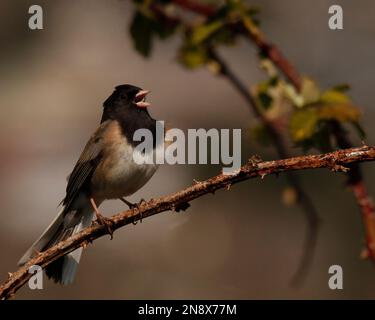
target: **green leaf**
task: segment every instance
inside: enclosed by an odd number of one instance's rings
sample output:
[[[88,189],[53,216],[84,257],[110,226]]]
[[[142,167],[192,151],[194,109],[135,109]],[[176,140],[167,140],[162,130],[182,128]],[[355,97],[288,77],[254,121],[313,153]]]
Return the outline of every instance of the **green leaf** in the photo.
[[[323,103],[327,103],[327,104],[331,103],[340,104],[345,104],[350,103],[350,98],[345,94],[343,92],[332,89],[331,89],[324,92],[323,93],[320,98],[320,101]]]
[[[277,85],[279,81],[278,77],[276,76],[274,76],[269,79],[269,85],[272,87],[278,86]]]
[[[153,40],[154,36],[157,36],[161,39],[165,39],[174,33],[176,26],[170,26],[163,21],[158,21],[153,18],[152,14],[148,15],[149,14],[139,11],[137,11],[134,16],[130,28],[130,33],[136,50],[141,54],[146,57],[150,56],[152,48]]]
[[[269,88],[269,81],[267,80],[265,81],[259,82],[257,86],[257,91],[260,92],[266,92]]]
[[[227,28],[219,28],[215,33],[211,35],[210,39],[211,43],[215,44],[219,44],[228,45],[226,46],[234,45],[236,41],[236,38],[234,33],[233,30],[231,30]]]
[[[153,24],[153,21],[149,18],[137,11],[134,16],[130,28],[130,33],[136,50],[141,54],[146,57],[150,55],[152,47]]]
[[[300,109],[295,111],[292,115],[290,122],[290,133],[293,141],[296,142],[304,140],[310,138],[315,132],[316,126],[319,120],[318,115],[316,108],[306,108]]]
[[[350,85],[348,84],[343,83],[345,84],[340,84],[333,87],[332,90],[343,92],[345,92],[349,90],[350,90]]]
[[[152,20],[153,24],[152,27],[154,31],[155,34],[159,36],[159,38],[163,40],[166,39],[172,35],[173,35],[177,28],[177,25],[172,25],[169,23],[165,21],[161,20],[162,21]]]
[[[319,118],[323,120],[335,120],[341,122],[348,122],[352,124],[356,130],[360,138],[363,139],[365,138],[365,133],[359,122],[360,117],[361,113],[358,107],[352,104],[349,96],[345,93],[350,87],[346,84],[342,84],[325,91],[321,96],[320,101],[323,105],[319,107]]]
[[[303,100],[303,104],[306,105],[314,103],[318,101],[320,97],[320,90],[316,82],[310,78],[306,77],[305,76],[302,80],[301,93]]]
[[[283,87],[284,87],[284,89],[285,97],[295,106],[299,108],[301,108],[304,106],[304,102],[303,98],[296,90],[294,86],[288,83],[285,83]]]
[[[315,148],[323,152],[329,152],[333,147],[331,143],[330,134],[331,136],[331,126],[329,122],[325,121],[318,121],[315,130],[315,132],[310,138],[296,142],[296,146],[301,147],[305,153],[306,152],[311,148]]]
[[[197,45],[200,44],[206,40],[223,26],[223,22],[221,21],[213,21],[213,22],[195,27],[192,32],[190,40],[193,45]]]
[[[268,108],[272,105],[273,99],[267,92],[263,91],[258,93],[258,98],[262,106],[265,110],[270,109]]]
[[[181,64],[187,68],[192,69],[199,67],[203,65],[208,62],[208,55],[205,47],[201,46],[192,46],[188,44],[186,44],[180,48],[179,55],[179,61]]]
[[[353,105],[348,103],[342,104],[337,104],[332,103],[321,106],[319,109],[319,117],[320,119],[329,120],[336,120],[342,122],[347,122],[349,121],[358,122],[358,121],[360,117],[360,112],[358,108]]]

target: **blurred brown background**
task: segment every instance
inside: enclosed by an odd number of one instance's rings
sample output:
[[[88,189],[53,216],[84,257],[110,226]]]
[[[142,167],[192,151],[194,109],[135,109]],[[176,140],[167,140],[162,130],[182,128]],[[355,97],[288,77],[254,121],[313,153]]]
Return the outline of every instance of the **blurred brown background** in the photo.
[[[225,80],[214,77],[205,70],[189,72],[181,68],[175,60],[178,37],[164,43],[156,43],[153,57],[147,61],[134,51],[127,31],[133,7],[128,1],[61,1],[37,1],[44,9],[44,31],[30,31],[27,27],[28,7],[36,2],[1,0],[0,38],[1,42],[0,61],[0,142],[1,146],[0,280],[5,280],[8,271],[14,271],[19,258],[57,213],[56,206],[64,195],[66,179],[87,140],[100,119],[102,103],[116,84],[131,83],[151,90],[152,115],[180,128],[243,128],[243,157],[256,153],[267,159],[276,157],[272,150],[260,148],[250,140],[246,130],[254,123],[243,100]],[[84,252],[75,283],[65,288],[45,280],[45,290],[31,291],[26,287],[19,291],[16,298],[57,299],[103,298],[108,299],[176,298],[315,298],[375,298],[375,269],[371,262],[362,261],[359,257],[364,238],[359,212],[350,191],[344,189],[344,176],[321,170],[300,173],[305,187],[315,202],[323,221],[310,274],[301,289],[291,287],[290,282],[302,252],[302,241],[307,228],[299,207],[285,207],[280,197],[285,184],[284,176],[249,181],[236,186],[229,192],[221,192],[198,199],[185,214],[165,213],[119,230],[111,242],[107,236],[98,240]],[[375,23],[375,1],[345,1],[255,0],[250,2],[260,6],[263,29],[284,51],[300,70],[318,80],[323,88],[345,82],[352,84],[351,96],[364,112],[364,126],[368,134],[367,144],[374,143],[375,96],[373,86],[375,82]],[[169,193],[189,185],[193,178],[200,180],[218,172],[218,167],[183,165],[161,167],[152,180],[129,200],[136,201]],[[243,40],[238,47],[220,50],[247,83],[254,84],[265,76],[258,68],[254,48]],[[344,11],[344,31],[328,30],[328,7],[332,4],[342,4]],[[344,272],[344,290],[332,291],[327,287],[328,267],[333,264],[342,265]],[[375,195],[374,164],[362,165],[370,192]],[[125,208],[119,200],[104,204],[102,211],[109,215]]]

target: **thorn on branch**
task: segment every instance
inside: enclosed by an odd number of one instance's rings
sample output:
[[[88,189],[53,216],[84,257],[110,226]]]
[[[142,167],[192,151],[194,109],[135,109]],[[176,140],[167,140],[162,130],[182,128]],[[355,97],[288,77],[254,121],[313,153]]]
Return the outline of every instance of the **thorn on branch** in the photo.
[[[88,245],[92,244],[93,242],[92,238],[90,238],[86,240],[82,243],[82,247],[85,249],[86,249]]]
[[[88,247],[89,243],[88,241],[84,241],[81,246],[84,250],[85,249]]]
[[[333,164],[330,168],[331,171],[336,172],[343,172],[345,173],[349,171],[351,169],[342,165],[337,164]]]
[[[258,167],[258,163],[262,162],[263,161],[259,155],[253,155],[249,158],[248,162],[252,167],[256,168]]]
[[[200,183],[202,182],[195,179],[193,179],[193,185],[195,185]]]
[[[134,215],[133,214],[133,219],[132,223],[133,225],[137,225],[138,221],[141,223],[143,222],[143,214],[140,210],[139,208],[134,208],[135,212],[139,211],[138,212],[138,213]],[[137,221],[137,216],[139,214],[140,217]]]

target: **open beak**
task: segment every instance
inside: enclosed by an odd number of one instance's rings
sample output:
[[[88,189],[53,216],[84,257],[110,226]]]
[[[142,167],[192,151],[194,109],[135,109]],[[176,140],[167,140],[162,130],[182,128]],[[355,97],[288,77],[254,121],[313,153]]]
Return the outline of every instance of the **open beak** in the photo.
[[[147,108],[148,107],[152,105],[144,100],[149,92],[150,93],[151,92],[146,90],[142,90],[138,92],[135,97],[134,102],[135,103],[137,107],[143,108]]]

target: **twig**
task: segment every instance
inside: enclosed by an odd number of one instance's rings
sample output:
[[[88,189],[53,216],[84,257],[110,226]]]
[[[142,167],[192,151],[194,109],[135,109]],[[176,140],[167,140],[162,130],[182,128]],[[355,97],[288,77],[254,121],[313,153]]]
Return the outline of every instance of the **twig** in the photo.
[[[318,234],[319,224],[319,217],[316,209],[312,201],[308,195],[304,190],[298,176],[293,172],[287,172],[287,180],[290,186],[294,189],[297,194],[297,200],[304,211],[308,226],[302,257],[298,268],[293,278],[292,283],[298,285],[304,280],[307,273],[313,257]],[[210,56],[220,67],[220,73],[229,80],[248,103],[251,112],[263,123],[273,142],[279,157],[281,159],[290,157],[282,137],[274,123],[267,118],[263,112],[258,108],[254,98],[246,87],[230,68],[227,64],[213,48],[210,48]]]
[[[258,162],[254,162],[252,159],[237,172],[230,175],[220,174],[204,181],[197,181],[191,186],[176,193],[142,203],[139,207],[119,213],[111,217],[112,229],[116,230],[135,221],[146,218],[159,213],[183,206],[193,200],[207,194],[211,194],[220,189],[227,189],[228,185],[233,185],[242,181],[258,177],[263,177],[268,175],[291,171],[300,170],[322,168],[337,169],[353,163],[375,160],[375,147],[361,146],[363,147],[341,150],[325,154],[295,157],[281,160]],[[10,273],[8,278],[0,287],[0,299],[8,299],[14,296],[17,291],[30,279],[31,275],[28,271],[32,265],[38,265],[44,268],[57,259],[78,248],[84,246],[92,242],[96,239],[108,234],[108,230],[103,226],[96,224],[83,230],[79,233],[59,243],[28,261],[26,264],[13,273]]]
[[[173,0],[174,3],[180,6],[193,12],[201,14],[205,16],[209,16],[213,15],[216,11],[216,10],[213,6],[209,4],[205,4],[194,1],[188,0]]]
[[[372,200],[368,193],[359,164],[355,164],[348,173],[347,183],[351,188],[360,210],[364,227],[366,234],[366,248],[363,257],[370,258],[375,264],[375,208]],[[290,81],[293,84],[297,91],[300,91],[302,86],[301,77],[293,66],[283,55],[278,47],[270,43],[261,32],[251,32],[251,28],[248,28],[249,36],[253,39],[254,43],[258,46],[262,53],[268,57]],[[345,132],[340,123],[336,121],[332,121],[331,124],[338,148],[348,148],[352,147],[352,143]]]
[[[366,254],[363,256],[371,258],[375,263],[375,207],[372,200],[369,196],[359,165],[348,173],[348,184],[351,188],[361,212],[363,222],[366,234]],[[301,90],[302,84],[301,77],[299,73],[290,61],[284,56],[279,48],[270,42],[257,26],[248,21],[246,28],[246,34],[256,45],[264,56],[267,56],[278,68],[293,85],[297,91]],[[173,0],[174,3],[188,10],[207,17],[211,16],[216,13],[217,8],[213,6],[209,9],[194,5],[195,1],[191,0]],[[350,148],[352,144],[339,123],[333,121],[334,133],[339,148]]]
[[[304,190],[298,176],[291,172],[287,174],[287,180],[289,184],[295,191],[297,195],[297,201],[304,211],[307,222],[307,232],[303,247],[302,256],[300,263],[292,280],[293,284],[298,285],[303,282],[307,274],[310,263],[314,255],[314,251],[317,240],[319,224],[319,217],[316,209],[312,201],[308,195]],[[226,63],[217,53],[212,47],[208,48],[210,58],[218,63],[221,75],[227,78],[248,103],[251,112],[262,122],[273,141],[279,157],[281,159],[290,157],[282,137],[282,135],[272,121],[270,121],[262,111],[258,108],[254,98],[246,87],[241,81],[233,72]],[[184,25],[186,30],[190,30],[190,26],[185,23],[181,18],[167,14],[160,6],[154,5],[150,8],[165,22]],[[198,4],[194,5],[194,1],[176,0],[175,3],[195,12],[200,12],[207,16],[209,16],[214,13],[211,6],[203,5],[203,7]]]
[[[359,164],[355,163],[350,166],[350,171],[347,176],[347,183],[351,188],[361,212],[362,220],[366,236],[365,242],[366,246],[362,253],[362,258],[370,258],[375,264],[375,208],[372,200],[368,193]],[[341,148],[349,148],[353,146],[348,139],[341,125],[337,122],[333,122],[331,123],[336,139],[337,145]]]
[[[272,61],[294,86],[298,92],[301,88],[301,77],[297,71],[291,63],[287,60],[278,47],[267,40],[265,36],[258,27],[253,24],[248,24],[246,29],[246,33],[249,37],[257,46],[262,54],[267,57]],[[173,2],[183,8],[204,16],[209,17],[215,14],[217,10],[216,6],[208,5],[201,5],[195,1],[189,0],[173,0]]]

